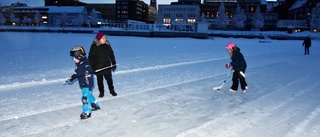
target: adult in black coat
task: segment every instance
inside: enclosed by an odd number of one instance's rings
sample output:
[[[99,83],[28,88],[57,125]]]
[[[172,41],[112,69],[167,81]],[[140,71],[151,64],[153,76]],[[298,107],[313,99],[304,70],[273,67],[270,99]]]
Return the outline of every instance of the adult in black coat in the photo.
[[[309,49],[311,46],[311,40],[309,36],[307,36],[304,41],[302,45],[303,47],[304,45],[305,49],[304,47],[305,51],[304,55],[309,55]]]
[[[91,45],[88,58],[89,58],[91,65],[93,69],[96,73],[97,81],[99,92],[100,92],[99,97],[104,97],[104,89],[103,78],[105,78],[107,82],[110,94],[113,96],[117,96],[117,94],[114,89],[112,75],[112,71],[116,71],[116,62],[113,49],[112,48],[104,33],[100,32],[99,32],[94,39],[92,45]],[[104,69],[102,69],[107,67],[111,67],[110,68]],[[98,72],[96,71],[99,70]]]
[[[247,66],[246,62],[242,53],[240,52],[240,48],[237,47],[235,43],[231,42],[229,43],[228,43],[226,47],[229,53],[231,58],[231,62],[226,65],[226,68],[228,68],[232,67],[233,71],[233,77],[232,79],[233,83],[229,91],[234,92],[236,92],[238,88],[239,82],[240,81],[241,88],[244,93],[245,93],[248,87],[245,78],[245,73]]]

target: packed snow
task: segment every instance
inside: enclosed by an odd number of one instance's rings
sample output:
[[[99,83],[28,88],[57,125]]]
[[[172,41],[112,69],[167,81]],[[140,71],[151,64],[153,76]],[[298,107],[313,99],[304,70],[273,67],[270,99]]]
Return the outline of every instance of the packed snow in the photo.
[[[309,55],[305,55],[301,40],[270,40],[266,43],[260,43],[258,39],[230,38],[197,39],[191,38],[159,38],[116,36],[107,36],[114,50],[118,66],[113,76],[114,84],[118,96],[114,97],[108,94],[103,98],[98,98],[98,87],[92,91],[102,109],[92,112],[92,117],[86,120],[80,120],[80,114],[82,110],[81,97],[81,91],[76,82],[72,85],[63,85],[64,81],[73,74],[75,65],[69,54],[70,49],[81,44],[88,52],[95,34],[53,33],[0,32],[1,50],[0,58],[1,62],[0,69],[0,137],[38,137],[42,136],[51,137],[61,136],[66,137],[106,136],[111,137],[304,137],[320,137],[320,86],[318,76],[320,76],[320,40],[313,39]],[[224,46],[231,41],[236,43],[245,57],[248,65],[246,76],[248,87],[247,93],[237,92],[231,94],[228,90],[232,83],[230,77],[226,82],[225,86],[219,91],[212,91],[213,87],[221,85],[230,70],[225,68],[225,64],[230,63],[230,58]],[[312,33],[313,38],[320,38]]]

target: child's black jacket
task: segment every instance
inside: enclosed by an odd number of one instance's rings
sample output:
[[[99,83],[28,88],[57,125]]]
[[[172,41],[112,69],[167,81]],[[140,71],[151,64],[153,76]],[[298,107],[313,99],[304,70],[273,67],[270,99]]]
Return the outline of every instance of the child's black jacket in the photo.
[[[80,88],[86,87],[91,88],[94,86],[93,75],[92,73],[93,71],[89,61],[86,57],[82,57],[81,59],[80,57],[80,62],[78,63],[76,63],[75,73],[71,76],[71,80],[78,79],[78,81]]]

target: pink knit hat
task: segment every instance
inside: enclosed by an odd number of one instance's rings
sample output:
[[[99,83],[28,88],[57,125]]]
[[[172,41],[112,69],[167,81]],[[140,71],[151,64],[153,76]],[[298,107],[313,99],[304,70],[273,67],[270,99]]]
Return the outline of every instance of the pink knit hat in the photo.
[[[97,32],[96,39],[99,40],[104,36],[105,36],[105,34],[101,32],[99,32],[98,34]]]

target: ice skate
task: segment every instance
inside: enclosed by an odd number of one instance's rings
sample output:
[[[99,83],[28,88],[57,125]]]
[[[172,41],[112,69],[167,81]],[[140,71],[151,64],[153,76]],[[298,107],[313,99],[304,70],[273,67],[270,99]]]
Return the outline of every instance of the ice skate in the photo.
[[[237,91],[231,88],[228,90],[231,92],[237,92]]]
[[[91,117],[91,113],[86,114],[88,113],[81,113],[80,118],[82,120],[83,120],[87,119]]]

